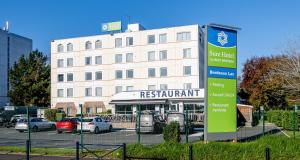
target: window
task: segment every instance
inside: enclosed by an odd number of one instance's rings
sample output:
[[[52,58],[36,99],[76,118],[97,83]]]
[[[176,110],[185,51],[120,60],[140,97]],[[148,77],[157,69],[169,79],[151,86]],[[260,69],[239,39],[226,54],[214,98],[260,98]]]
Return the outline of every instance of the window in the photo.
[[[122,54],[116,54],[115,57],[115,63],[122,63]]]
[[[184,65],[183,70],[184,75],[191,75],[191,66],[185,66]]]
[[[167,76],[167,67],[161,67],[160,70],[160,77],[164,77]]]
[[[85,44],[85,49],[88,50],[92,49],[92,43],[89,41],[88,40]]]
[[[73,97],[73,88],[67,88],[67,97]]]
[[[155,43],[155,35],[148,35],[148,44],[152,44]]]
[[[184,49],[183,50],[183,58],[191,58],[191,48],[186,48]]]
[[[184,83],[183,88],[186,89],[191,89],[192,87],[192,83]]]
[[[126,89],[126,91],[133,91],[133,86],[127,86]]]
[[[92,96],[92,88],[85,88],[85,96]]]
[[[99,72],[95,72],[95,80],[102,80],[102,71],[97,71]]]
[[[85,75],[85,79],[86,81],[91,80],[92,80],[92,72],[86,72]]]
[[[73,44],[72,43],[68,43],[67,46],[67,52],[69,52],[73,51]]]
[[[97,40],[95,43],[95,49],[103,48],[102,47],[102,41],[101,40]]]
[[[130,70],[126,70],[126,78],[133,78],[134,74],[133,76],[134,72],[133,74],[133,69],[128,69]]]
[[[58,74],[58,82],[63,82],[64,80],[64,74]]]
[[[64,97],[64,89],[58,89],[57,92],[57,97]]]
[[[102,56],[96,56],[95,59],[95,64],[98,65],[102,64]]]
[[[102,87],[96,87],[95,90],[95,96],[100,97],[102,96]]]
[[[191,40],[191,33],[189,32],[180,32],[178,33],[177,34],[177,41],[184,41]]]
[[[116,70],[115,73],[115,78],[118,79],[122,79],[122,70]]]
[[[100,107],[96,107],[96,113],[102,113],[102,108]]]
[[[155,77],[155,68],[148,68],[148,77]]]
[[[67,67],[72,67],[73,65],[73,58],[67,58]]]
[[[122,92],[122,86],[116,86],[115,88],[115,92],[116,94]]]
[[[57,52],[63,52],[64,50],[64,48],[62,44],[59,44],[57,47]]]
[[[87,115],[88,114],[92,114],[93,112],[93,108],[91,107],[87,107],[86,110]]]
[[[92,63],[92,57],[85,57],[85,65],[91,65]]]
[[[167,50],[163,50],[159,52],[159,56],[160,60],[167,60]]]
[[[159,37],[159,43],[167,43],[167,34],[160,34]]]
[[[64,60],[62,59],[58,59],[57,62],[57,67],[60,68],[64,67]]]
[[[115,47],[122,47],[122,38],[116,38],[115,41]]]
[[[149,53],[148,51],[148,61],[154,61],[155,59],[155,52],[154,51],[150,51]]]
[[[126,62],[133,62],[133,53],[127,53],[126,56]]]
[[[148,85],[148,90],[156,90],[156,85]]]
[[[73,81],[73,73],[68,73],[67,76],[67,81]]]
[[[73,112],[73,108],[71,107],[67,107],[67,116],[70,117],[71,117]]]
[[[168,89],[168,85],[166,84],[160,84],[160,89],[163,90],[167,90]]]
[[[126,37],[126,46],[130,46],[133,45],[133,37]]]

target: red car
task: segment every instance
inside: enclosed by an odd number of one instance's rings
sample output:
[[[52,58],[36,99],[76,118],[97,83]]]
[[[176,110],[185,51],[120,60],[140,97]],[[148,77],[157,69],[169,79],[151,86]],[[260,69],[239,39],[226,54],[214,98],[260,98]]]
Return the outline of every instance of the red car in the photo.
[[[65,119],[60,120],[62,121],[56,122],[57,133],[59,134],[63,132],[73,132],[73,133],[77,131],[77,125],[79,121],[79,119],[77,118],[63,118]]]

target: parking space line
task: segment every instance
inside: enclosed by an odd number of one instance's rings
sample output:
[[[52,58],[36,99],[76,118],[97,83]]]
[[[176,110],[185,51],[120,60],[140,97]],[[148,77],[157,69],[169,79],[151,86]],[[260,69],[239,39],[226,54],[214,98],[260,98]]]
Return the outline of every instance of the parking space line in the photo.
[[[157,134],[159,135],[154,135],[157,136],[161,136],[163,134]]]

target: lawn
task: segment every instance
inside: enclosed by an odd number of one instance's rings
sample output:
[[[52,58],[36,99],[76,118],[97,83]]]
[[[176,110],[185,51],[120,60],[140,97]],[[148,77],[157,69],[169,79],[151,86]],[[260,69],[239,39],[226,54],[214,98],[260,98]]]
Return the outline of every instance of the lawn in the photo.
[[[292,138],[294,137],[293,132],[294,131],[283,131]],[[296,139],[300,139],[300,131],[296,131],[295,133],[295,137]]]
[[[254,141],[248,142],[232,143],[234,142],[209,142],[207,145],[200,141],[198,142],[192,143],[193,151],[193,159],[205,159],[212,160],[216,159],[229,160],[249,160],[264,159],[266,147],[270,147],[271,159],[284,159],[288,160],[293,159],[300,159],[300,140],[295,140],[292,138],[287,138],[286,136],[276,135],[268,135]],[[126,151],[128,156],[134,157],[153,158],[165,158],[169,160],[179,160],[177,159],[188,160],[189,150],[189,144],[173,144],[163,143],[158,145],[146,146],[138,144],[127,145]],[[31,153],[38,154],[42,154],[64,156],[75,156],[75,150],[69,149],[47,148],[33,148]],[[7,151],[19,153],[25,153],[25,148],[6,146],[8,147],[1,146],[0,151]],[[119,150],[111,156],[120,158],[122,152]],[[103,153],[106,151],[98,151],[98,153]],[[299,131],[297,135],[299,139]]]

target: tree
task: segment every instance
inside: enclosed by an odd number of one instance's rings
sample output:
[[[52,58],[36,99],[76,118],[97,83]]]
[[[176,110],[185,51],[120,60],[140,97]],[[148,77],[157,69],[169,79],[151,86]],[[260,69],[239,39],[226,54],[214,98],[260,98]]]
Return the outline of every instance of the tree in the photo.
[[[249,94],[248,101],[257,108],[262,105],[268,108],[283,108],[287,106],[286,94],[283,90],[282,85],[283,81],[282,77],[276,76],[270,76],[273,71],[273,67],[280,63],[281,56],[274,57],[254,57],[250,59],[244,64],[243,75],[243,79],[240,86],[243,92]]]
[[[10,100],[14,105],[28,105],[41,106],[45,107],[50,105],[50,66],[47,60],[47,56],[37,50],[30,52],[29,57],[22,55],[17,62],[15,62],[9,73],[10,88],[9,92]]]

